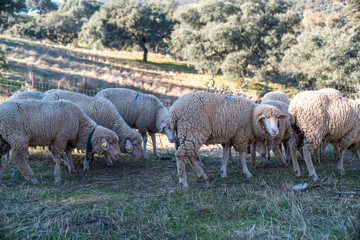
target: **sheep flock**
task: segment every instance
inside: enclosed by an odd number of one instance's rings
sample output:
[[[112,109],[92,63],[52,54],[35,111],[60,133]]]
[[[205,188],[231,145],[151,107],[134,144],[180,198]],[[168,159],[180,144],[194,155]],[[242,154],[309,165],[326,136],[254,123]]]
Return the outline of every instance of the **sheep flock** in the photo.
[[[291,101],[285,93],[276,91],[265,94],[261,102],[256,103],[246,97],[228,96],[206,92],[195,92],[186,94],[176,100],[170,108],[166,109],[159,99],[152,95],[122,88],[111,88],[100,91],[94,98],[82,94],[56,89],[45,92],[18,92],[0,105],[0,158],[6,155],[5,161],[15,163],[26,180],[34,184],[39,182],[27,161],[28,147],[47,146],[54,159],[55,167],[54,174],[56,183],[60,183],[60,163],[66,164],[70,174],[77,175],[72,159],[72,151],[76,149],[86,151],[84,162],[84,170],[89,170],[89,166],[94,154],[103,154],[108,166],[113,166],[113,161],[122,154],[129,154],[139,160],[148,159],[146,149],[147,133],[152,137],[154,155],[159,159],[161,155],[157,152],[155,133],[162,133],[166,135],[170,143],[176,143],[175,157],[180,187],[189,187],[185,167],[188,162],[198,176],[209,180],[198,152],[203,145],[220,144],[224,147],[220,174],[221,178],[227,178],[227,163],[231,156],[231,147],[235,149],[240,158],[243,171],[246,177],[253,177],[247,166],[246,154],[250,154],[254,171],[256,167],[256,154],[269,157],[271,149],[282,167],[292,166],[295,176],[301,176],[297,152],[299,151],[308,168],[309,176],[315,181],[319,180],[311,156],[314,152],[316,162],[320,162],[321,153],[327,144],[332,144],[338,162],[337,169],[339,174],[345,174],[343,163],[345,149],[352,151],[357,158],[360,147],[360,101],[345,98],[336,89],[323,89],[315,91],[305,91],[297,94]],[[1,183],[2,165],[0,159],[0,181]]]

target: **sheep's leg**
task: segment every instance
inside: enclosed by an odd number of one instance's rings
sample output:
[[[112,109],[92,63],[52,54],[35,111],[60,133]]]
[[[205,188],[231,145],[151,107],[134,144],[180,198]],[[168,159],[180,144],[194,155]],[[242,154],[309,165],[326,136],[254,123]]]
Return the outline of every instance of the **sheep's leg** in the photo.
[[[34,184],[38,184],[38,181],[34,176],[33,170],[31,168],[28,164],[26,160],[26,155],[27,149],[26,147],[22,148],[16,148],[10,147],[15,150],[12,153],[12,159],[18,167],[20,171],[25,178],[27,180]]]
[[[272,141],[272,149],[277,159],[280,163],[282,166],[286,167],[288,166],[286,162],[285,163],[283,155],[280,149],[280,143],[275,141]]]
[[[143,145],[143,149],[144,157],[147,161],[149,158],[147,155],[147,148],[146,150],[147,146],[146,148],[147,142],[147,136],[146,132],[143,136],[142,134]]]
[[[230,155],[231,157],[231,146],[228,144],[226,144],[223,149],[223,153],[222,164],[220,171],[221,172],[221,176],[222,178],[226,178],[228,177],[227,174],[227,165],[229,157]]]
[[[360,158],[359,151],[357,150],[355,150],[351,152],[355,153],[354,154],[358,162],[359,161],[360,163]]]
[[[282,142],[284,146],[285,152],[285,157],[286,155],[285,161],[288,165],[290,162],[291,155],[290,153],[289,140],[283,140]]]
[[[195,157],[195,161],[196,160],[198,165],[203,168],[204,166],[204,165],[201,161],[200,155],[198,153]]]
[[[105,152],[104,156],[106,163],[107,166],[109,167],[113,167],[114,165],[112,161],[110,156],[106,153]]]
[[[156,138],[155,134],[150,134],[153,146],[153,152],[157,159],[160,159],[161,157],[157,150],[156,143]]]
[[[315,163],[321,164],[320,163],[320,154],[321,150],[320,147],[321,149],[320,145],[317,149],[316,147],[314,151],[315,155]]]
[[[304,160],[305,160],[309,173],[309,176],[312,177],[313,180],[316,181],[318,180],[318,176],[317,175],[311,159],[311,153],[314,148],[311,144],[307,143],[305,143],[303,147]]]
[[[188,158],[189,162],[191,166],[195,171],[198,177],[203,177],[207,182],[208,178],[201,166],[200,167],[199,163],[196,159],[196,157],[192,156]]]
[[[335,159],[339,159],[340,153],[340,148],[339,143],[333,143],[334,153]]]
[[[345,149],[341,149],[339,154],[338,157],[339,155],[338,168],[337,166],[339,174],[344,175],[345,173],[345,171],[343,167],[343,159],[345,151]]]
[[[72,153],[72,149],[70,148],[66,148],[66,156],[68,163],[68,165],[67,165],[69,173],[73,175],[78,175],[78,173],[75,168],[73,162]]]
[[[245,159],[246,155],[246,152],[240,152],[240,157],[243,170],[243,172],[246,176],[247,177],[249,178],[253,176],[252,175],[249,171],[247,167],[246,158]]]
[[[177,163],[177,168],[179,179],[179,183],[182,187],[186,188],[189,187],[187,180],[186,173],[185,162],[187,160],[182,157],[176,157]]]
[[[297,143],[295,138],[293,136],[289,141],[289,146],[292,162],[293,167],[293,171],[294,171],[296,176],[299,177],[301,176],[301,170],[300,170],[298,162],[296,152],[297,154],[298,143]]]
[[[270,155],[271,145],[270,147],[271,143],[270,140],[266,140],[265,143],[266,148],[266,152],[267,160],[270,161]]]
[[[85,154],[85,158],[83,163],[84,169],[84,171],[88,171],[90,168],[90,161],[91,163],[94,159],[94,153],[92,152],[86,152]]]
[[[255,140],[253,144],[252,143],[251,151],[251,155],[252,165],[255,170],[257,166],[256,159],[256,149],[257,143]]]

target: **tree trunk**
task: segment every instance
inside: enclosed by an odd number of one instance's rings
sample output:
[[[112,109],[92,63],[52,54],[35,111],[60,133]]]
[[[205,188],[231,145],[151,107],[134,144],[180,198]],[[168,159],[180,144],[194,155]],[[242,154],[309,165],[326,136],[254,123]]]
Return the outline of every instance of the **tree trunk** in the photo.
[[[145,47],[143,47],[143,61],[146,62],[147,62],[148,49]]]

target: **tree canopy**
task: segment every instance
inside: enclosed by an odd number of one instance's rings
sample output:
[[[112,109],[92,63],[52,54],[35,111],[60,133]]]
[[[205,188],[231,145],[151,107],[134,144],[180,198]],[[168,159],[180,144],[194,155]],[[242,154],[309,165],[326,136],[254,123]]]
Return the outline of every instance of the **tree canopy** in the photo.
[[[251,75],[250,65],[257,69],[269,64],[275,68],[281,60],[284,50],[291,46],[295,39],[295,32],[294,27],[300,22],[300,18],[290,7],[286,2],[273,0],[268,1],[250,0],[234,1],[236,0],[213,0],[211,1],[203,1],[180,8],[175,13],[175,18],[179,23],[172,34],[172,43],[174,51],[178,54],[191,62],[200,72],[216,73],[220,71],[233,78],[243,78]]]
[[[147,61],[147,56],[149,49],[154,50],[165,49],[167,44],[166,41],[169,38],[173,28],[174,22],[170,19],[168,6],[162,3],[148,2],[140,2],[128,0],[116,0],[103,5],[100,10],[93,15],[88,22],[84,25],[80,34],[80,40],[92,46],[101,47],[108,47],[116,49],[124,49],[137,48],[143,50],[143,61]]]

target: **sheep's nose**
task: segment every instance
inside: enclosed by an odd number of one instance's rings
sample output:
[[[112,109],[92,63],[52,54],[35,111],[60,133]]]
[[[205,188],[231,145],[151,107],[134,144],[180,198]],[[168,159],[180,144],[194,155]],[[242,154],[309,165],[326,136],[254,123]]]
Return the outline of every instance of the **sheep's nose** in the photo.
[[[121,154],[122,153],[118,153],[113,156],[117,159],[119,159],[121,155]]]
[[[272,130],[273,135],[277,135],[278,133],[278,131],[273,129]]]

